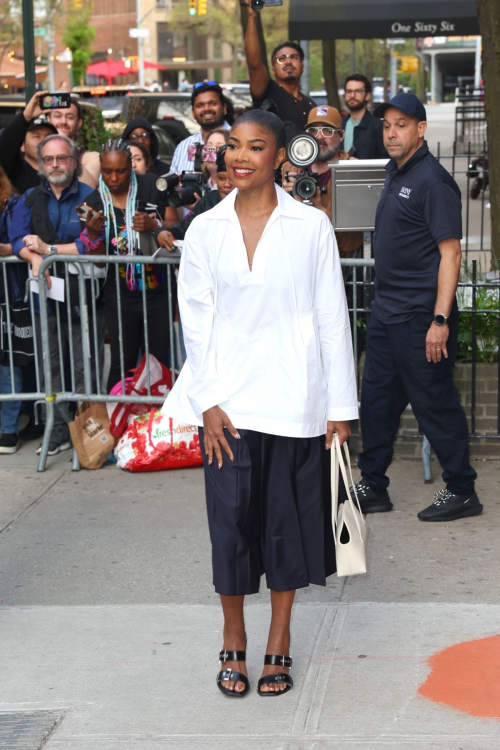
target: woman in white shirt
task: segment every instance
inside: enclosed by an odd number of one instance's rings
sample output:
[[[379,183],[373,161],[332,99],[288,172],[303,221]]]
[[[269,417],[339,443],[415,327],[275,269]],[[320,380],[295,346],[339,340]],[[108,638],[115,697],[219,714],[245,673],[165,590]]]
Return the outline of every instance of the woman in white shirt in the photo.
[[[244,595],[258,592],[262,572],[271,591],[272,616],[263,673],[258,685],[259,696],[280,696],[294,685],[289,675],[290,617],[296,589],[313,583],[325,586],[327,576],[335,571],[334,543],[331,523],[330,448],[334,431],[343,443],[350,433],[348,421],[357,418],[357,399],[349,320],[336,242],[331,223],[324,213],[295,201],[274,182],[274,175],[285,157],[285,129],[280,119],[270,112],[253,110],[239,118],[232,129],[226,154],[227,170],[237,189],[211,210],[194,219],[186,235],[179,274],[178,295],[187,354],[186,363],[163,409],[169,416],[198,425],[203,448],[208,519],[212,544],[213,580],[224,611],[224,640],[217,685],[227,696],[242,697],[250,689],[245,666],[246,637],[243,610]]]

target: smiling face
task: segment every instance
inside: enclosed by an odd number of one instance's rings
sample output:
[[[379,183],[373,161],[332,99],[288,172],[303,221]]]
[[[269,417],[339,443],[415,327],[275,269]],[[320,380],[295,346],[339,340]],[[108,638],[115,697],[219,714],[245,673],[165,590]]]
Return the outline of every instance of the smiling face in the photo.
[[[108,188],[111,194],[120,195],[128,191],[132,169],[131,161],[128,152],[118,151],[112,152],[103,152],[101,156],[101,173],[105,184]]]
[[[236,123],[231,132],[225,158],[228,174],[230,179],[236,187],[243,191],[259,188],[269,182],[274,182],[274,175],[275,171],[285,159],[285,148],[278,149],[273,134],[254,123],[246,122],[240,124]]]
[[[192,114],[203,130],[211,130],[216,129],[222,126],[226,112],[226,105],[222,103],[217,93],[209,90],[198,94],[195,99],[192,110]]]
[[[78,110],[73,102],[69,108],[55,109],[46,113],[47,120],[53,124],[61,135],[64,135],[74,141],[78,129],[82,126],[82,120],[78,118]]]
[[[300,79],[304,69],[303,63],[297,50],[292,47],[285,46],[277,51],[272,62],[272,66],[275,78],[277,82],[293,82]]]
[[[384,114],[383,125],[383,131],[384,145],[390,156],[394,158],[399,167],[407,161],[423,143],[423,141],[427,125],[425,121],[418,122],[415,118],[409,116],[394,107],[389,107]]]

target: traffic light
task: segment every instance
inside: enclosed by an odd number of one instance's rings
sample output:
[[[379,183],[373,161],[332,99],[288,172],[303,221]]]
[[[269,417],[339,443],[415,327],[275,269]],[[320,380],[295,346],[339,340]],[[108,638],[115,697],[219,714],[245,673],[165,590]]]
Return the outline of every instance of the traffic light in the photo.
[[[207,10],[208,0],[198,0],[198,15],[205,15],[207,14]]]
[[[189,14],[192,16],[196,15],[197,11],[197,0],[189,0]]]

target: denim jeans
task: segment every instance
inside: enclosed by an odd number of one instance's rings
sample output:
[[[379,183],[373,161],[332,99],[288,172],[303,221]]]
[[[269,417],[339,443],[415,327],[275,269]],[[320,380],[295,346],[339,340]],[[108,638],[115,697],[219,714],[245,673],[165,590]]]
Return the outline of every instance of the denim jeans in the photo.
[[[19,431],[19,416],[22,404],[21,400],[13,401],[2,401],[0,416],[0,422],[2,434],[17,434]],[[12,387],[10,366],[0,365],[0,394],[11,394],[13,390],[17,393],[22,394],[22,389],[23,383],[21,367],[14,367],[14,390]]]

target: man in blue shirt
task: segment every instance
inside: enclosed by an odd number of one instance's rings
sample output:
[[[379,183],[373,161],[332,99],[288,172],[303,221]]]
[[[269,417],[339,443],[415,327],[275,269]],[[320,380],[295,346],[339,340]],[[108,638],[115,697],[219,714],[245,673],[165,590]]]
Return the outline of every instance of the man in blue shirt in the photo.
[[[458,310],[455,295],[460,272],[462,227],[460,190],[449,174],[430,153],[424,138],[427,125],[425,108],[414,94],[400,94],[375,109],[374,116],[383,118],[384,144],[391,158],[386,167],[388,173],[377,210],[373,243],[375,260],[375,296],[367,336],[367,348],[362,387],[361,418],[363,449],[357,461],[363,476],[356,489],[364,512],[391,511],[386,472],[392,460],[393,446],[402,413],[409,402],[442,467],[446,487],[437,493],[433,504],[418,514],[422,521],[447,521],[480,514],[483,508],[474,490],[476,473],[469,463],[467,422],[451,377],[457,351],[458,329]]]
[[[80,235],[85,226],[75,209],[95,190],[77,179],[81,169],[76,146],[69,138],[59,135],[50,135],[38,145],[38,161],[43,180],[40,186],[27,191],[19,200],[13,215],[9,233],[13,253],[29,262],[34,276],[38,275],[39,268],[46,255],[77,255],[85,253],[85,246]],[[62,349],[59,353],[57,319],[55,315],[49,315],[49,353],[52,369],[52,385],[55,392],[63,391],[63,374],[60,364],[60,357],[64,358],[71,347],[67,301],[63,303],[50,303],[51,312],[59,305]],[[70,274],[70,284],[66,285],[65,294],[70,296],[70,311],[72,335],[72,367],[74,371],[74,382],[65,384],[64,390],[84,388],[82,336],[76,273]],[[67,422],[71,418],[66,411],[63,416],[57,412],[49,446],[49,456],[71,447]],[[102,364],[105,329],[103,312],[98,304],[96,318],[98,336],[97,351]],[[40,374],[43,379],[42,342],[40,320],[37,313],[35,320]],[[92,315],[91,295],[93,291],[89,280],[87,287],[88,311]],[[95,361],[94,341],[91,335],[91,358]],[[35,294],[35,312],[39,313],[39,298]]]

